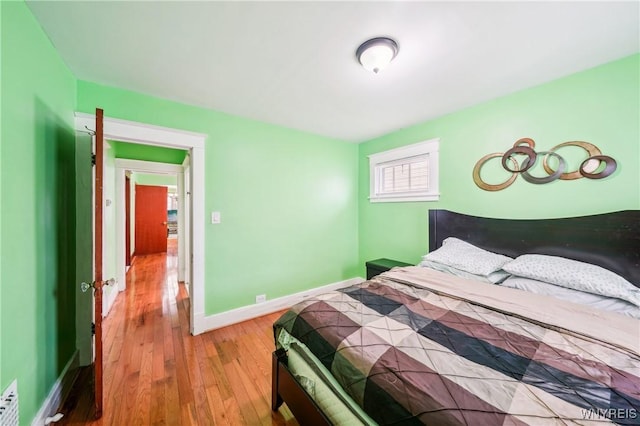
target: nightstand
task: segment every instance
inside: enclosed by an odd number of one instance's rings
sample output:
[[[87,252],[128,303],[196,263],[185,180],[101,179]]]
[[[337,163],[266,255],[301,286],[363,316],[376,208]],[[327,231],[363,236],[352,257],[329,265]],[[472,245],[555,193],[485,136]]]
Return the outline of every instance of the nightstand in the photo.
[[[367,279],[370,279],[375,276],[381,273],[389,270],[395,267],[408,266],[412,266],[412,264],[407,263],[393,260],[385,258],[373,260],[366,262]]]

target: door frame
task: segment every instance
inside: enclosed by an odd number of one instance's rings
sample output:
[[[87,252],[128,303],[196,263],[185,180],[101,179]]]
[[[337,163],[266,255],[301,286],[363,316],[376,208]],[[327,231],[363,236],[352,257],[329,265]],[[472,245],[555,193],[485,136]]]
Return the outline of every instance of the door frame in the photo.
[[[190,243],[192,251],[191,267],[191,279],[189,291],[191,300],[190,307],[190,331],[194,336],[206,331],[204,322],[205,316],[205,287],[204,283],[205,275],[205,212],[204,208],[205,192],[205,144],[207,135],[183,130],[112,118],[104,116],[104,139],[187,150],[190,157],[190,173],[191,225],[192,231]],[[95,124],[95,114],[75,112],[75,130],[83,132],[93,128]]]
[[[125,171],[125,184],[124,188],[125,204],[125,219],[124,217],[125,225],[125,268],[131,265],[131,249],[130,245],[131,241],[131,237],[130,233],[131,229],[131,225],[130,221],[131,217],[131,180],[129,176]]]
[[[165,174],[175,175],[177,178],[177,188],[180,206],[185,196],[183,183],[184,179],[183,166],[181,165],[137,160],[121,159],[115,158],[116,182],[116,258],[117,265],[116,269],[118,286],[120,291],[126,290],[126,243],[125,239],[126,229],[125,192],[124,188],[125,182],[125,174],[127,170],[138,173]],[[190,255],[190,247],[184,247],[185,241],[185,230],[180,221],[178,221],[178,281],[184,281],[184,272],[186,261]]]

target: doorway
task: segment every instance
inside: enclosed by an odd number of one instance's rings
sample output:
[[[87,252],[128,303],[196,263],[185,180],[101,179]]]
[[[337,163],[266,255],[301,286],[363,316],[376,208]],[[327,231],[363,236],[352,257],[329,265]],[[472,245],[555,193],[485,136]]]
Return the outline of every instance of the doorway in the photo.
[[[191,266],[190,271],[189,287],[190,301],[189,326],[191,334],[198,334],[204,331],[204,259],[205,255],[204,232],[205,219],[204,206],[204,160],[206,135],[197,133],[105,117],[104,122],[104,138],[108,140],[114,140],[138,144],[181,149],[188,151],[187,163],[189,167],[188,177],[190,217],[184,219],[189,222],[189,232],[188,238],[183,238],[189,246],[190,256],[185,256]],[[75,129],[80,132],[93,128],[95,119],[94,114],[75,113]],[[121,232],[115,234],[122,242],[122,246],[119,250],[123,260],[116,263],[123,265],[124,274],[124,214],[122,214]],[[116,188],[124,188],[125,173],[117,173],[116,178]],[[91,347],[86,345],[78,345],[81,352],[91,353]],[[84,323],[90,323],[90,318],[77,319],[77,324]],[[180,183],[180,178],[178,184],[184,188],[185,182]],[[123,274],[118,281],[126,282],[123,278]],[[124,202],[117,205],[124,207]],[[77,311],[84,312],[85,308]]]
[[[156,176],[154,180],[158,181],[161,176],[173,176],[176,184],[174,193],[177,204],[175,209],[169,209],[167,195],[163,195],[164,219],[156,219],[156,226],[168,220],[169,210],[176,210],[175,236],[177,240],[178,262],[178,280],[186,283],[187,293],[191,294],[195,284],[191,278],[194,272],[192,264],[189,260],[192,254],[195,259],[195,249],[191,241],[191,218],[193,214],[193,198],[188,190],[190,186],[189,178],[191,170],[190,155],[187,155],[182,165],[125,159],[115,159],[115,180],[116,188],[120,188],[116,193],[116,203],[119,207],[116,213],[116,242],[117,280],[120,292],[126,288],[127,231],[129,232],[129,241],[134,242],[138,241],[139,237],[134,219],[137,215],[136,200],[138,186],[136,182],[150,182],[148,177],[146,181],[142,176]],[[127,175],[130,180],[130,200],[131,210],[130,215],[133,226],[127,227],[126,196],[126,185]],[[135,242],[129,248],[129,253],[135,252],[141,255]],[[168,223],[162,226],[166,233],[167,226],[174,227]]]

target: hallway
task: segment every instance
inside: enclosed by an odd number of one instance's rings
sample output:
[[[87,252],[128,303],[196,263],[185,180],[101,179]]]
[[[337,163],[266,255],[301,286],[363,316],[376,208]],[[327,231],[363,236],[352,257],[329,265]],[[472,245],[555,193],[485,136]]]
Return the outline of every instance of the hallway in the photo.
[[[270,408],[271,388],[271,353],[274,348],[271,325],[280,314],[273,314],[196,336],[189,335],[189,301],[184,284],[177,281],[177,239],[168,239],[168,252],[136,257],[127,275],[127,290],[119,295],[109,315],[104,321],[104,411],[102,419],[93,421],[93,405],[89,382],[90,370],[85,368],[79,379],[84,389],[75,390],[61,411],[65,416],[58,424],[123,425],[297,425],[285,405],[278,413],[272,413]]]

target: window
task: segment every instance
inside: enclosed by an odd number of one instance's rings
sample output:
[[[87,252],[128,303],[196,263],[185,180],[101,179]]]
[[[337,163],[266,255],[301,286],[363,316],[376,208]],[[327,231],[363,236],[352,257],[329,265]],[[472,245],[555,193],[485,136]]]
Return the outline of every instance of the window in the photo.
[[[438,201],[439,197],[438,174],[438,158],[439,140],[438,138],[370,155],[370,202]]]
[[[167,210],[177,210],[178,208],[178,200],[177,187],[175,186],[168,186],[167,199]]]

